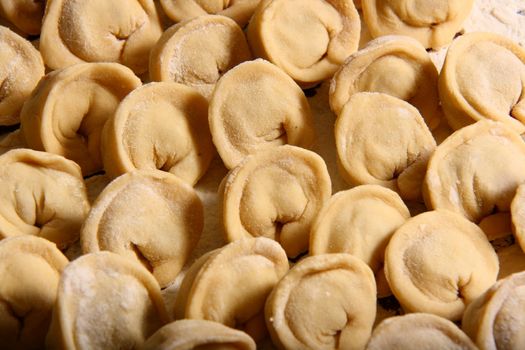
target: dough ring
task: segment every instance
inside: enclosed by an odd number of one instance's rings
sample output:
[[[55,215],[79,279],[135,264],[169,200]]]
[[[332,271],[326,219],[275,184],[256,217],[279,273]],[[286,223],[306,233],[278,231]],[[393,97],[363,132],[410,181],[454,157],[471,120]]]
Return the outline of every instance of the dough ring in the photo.
[[[45,339],[51,320],[52,309],[55,303],[60,274],[68,262],[67,258],[58,250],[54,244],[44,239],[31,236],[21,236],[4,239],[0,243],[0,274],[2,278],[0,289],[0,337],[3,349],[40,349],[44,348]]]
[[[102,170],[102,163],[100,147],[100,140],[103,126],[114,113],[121,100],[130,92],[141,85],[141,81],[127,68],[121,65],[113,63],[84,63],[50,73],[40,82],[29,100],[25,103],[21,116],[22,121],[21,130],[29,147],[61,155],[78,163],[82,169],[83,175],[89,175]]]
[[[480,295],[496,281],[499,266],[497,255],[481,229],[458,214],[444,210],[423,213],[410,219],[395,232],[387,247],[385,255],[385,273],[392,291],[406,312],[428,312],[454,321],[461,319],[465,307]]]
[[[366,350],[409,350],[432,349],[463,350],[477,350],[476,346],[468,336],[464,333],[452,322],[446,319],[431,314],[419,313],[415,313],[389,318],[380,323],[374,330],[372,336],[367,345]]]
[[[240,240],[229,244],[205,255],[195,262],[185,276],[175,302],[175,318],[201,319],[219,322],[229,327],[240,329],[246,332],[256,340],[260,340],[266,332],[264,321],[264,304],[268,295],[277,283],[286,273],[289,267],[286,255],[282,248],[276,242],[263,237]]]
[[[44,74],[44,64],[40,53],[33,47],[31,43],[5,27],[0,26],[0,126],[5,125],[13,125],[20,122],[20,112],[24,103],[29,97],[32,91],[37,85]]]
[[[244,157],[255,152],[285,144],[290,144],[306,148],[310,147],[315,140],[313,121],[308,102],[304,93],[282,70],[270,63],[260,59],[243,63],[228,71],[218,82],[210,101],[209,112],[209,123],[214,143],[226,167],[230,169],[239,164]]]
[[[178,274],[198,241],[203,228],[203,206],[195,191],[173,175],[158,171],[137,171],[120,176],[108,185],[98,197],[82,228],[81,237],[82,249],[84,253],[90,253],[107,250],[139,261],[152,272],[162,287],[166,287]]]
[[[144,350],[182,350],[205,349],[242,350],[256,350],[256,345],[252,338],[245,333],[225,326],[219,323],[205,320],[194,320],[184,319],[168,324],[160,329],[152,336],[147,341],[141,349]]]
[[[176,83],[160,82],[148,84],[138,88],[125,97],[116,110],[115,114],[107,122],[102,133],[102,156],[105,170],[108,175],[114,177],[138,169],[157,169],[172,173],[188,183],[193,185],[204,175],[215,153],[208,125],[208,104],[205,98],[191,88]]]
[[[274,239],[280,243],[289,257],[295,257],[308,250],[310,230],[314,220],[320,210],[329,199],[331,194],[331,182],[324,160],[316,153],[293,146],[282,146],[249,157],[240,165],[229,173],[223,182],[219,191],[222,196],[223,223],[227,242],[247,237],[262,236]]]
[[[0,0],[0,17],[1,17],[8,21],[10,26],[14,26],[17,30],[25,34],[34,35],[40,34],[45,7],[45,1],[25,0]]]
[[[332,80],[330,88],[330,107],[335,114],[339,115],[351,96],[359,92],[381,92],[405,100],[417,108],[422,115],[431,130],[436,129],[440,123],[442,116],[437,86],[438,80],[438,72],[429,55],[423,46],[414,39],[403,36],[387,36],[370,41],[366,47],[350,56],[339,69]]]
[[[264,58],[280,67],[302,87],[310,87],[332,77],[339,67],[349,55],[357,51],[360,37],[361,27],[359,15],[352,1],[346,0],[262,0],[249,24],[247,34],[252,51],[256,56]]]
[[[445,62],[439,80],[439,90],[444,112],[450,126],[456,130],[480,120],[488,119],[503,122],[520,133],[525,132],[525,49],[508,38],[492,33],[468,33],[455,40],[448,50]]]
[[[251,60],[252,56],[242,29],[232,20],[224,16],[204,15],[199,17],[180,23],[168,29],[162,36],[151,52],[149,73],[152,80],[157,81],[173,81],[193,87],[207,98],[211,96],[216,83],[222,75],[232,68],[245,61]]]
[[[60,281],[50,329],[46,341],[46,348],[55,349],[126,349],[139,348],[149,336],[170,321],[158,284],[153,276],[139,264],[110,252],[100,252],[82,256],[67,265]]]
[[[266,322],[274,344],[281,349],[363,349],[370,336],[376,315],[376,289],[373,274],[369,267],[359,259],[348,254],[327,254],[305,258],[298,263],[279,281],[267,300],[265,310]]]
[[[362,92],[353,95],[343,109],[336,121],[335,128],[335,138],[340,171],[344,179],[352,186],[367,184],[377,184],[398,192],[404,200],[415,200],[421,198],[421,185],[424,178],[428,160],[435,149],[436,143],[431,133],[417,109],[406,102],[386,94]]]
[[[176,22],[179,22],[208,14],[215,14],[225,16],[230,18],[237,22],[239,26],[243,27],[248,24],[253,13],[261,0],[160,0],[162,7],[170,19]]]
[[[85,186],[80,170],[77,164],[57,155],[25,149],[11,150],[0,157],[0,197],[2,201],[0,208],[0,239],[12,236],[23,235],[30,235],[42,237],[54,242],[61,249],[65,249],[71,244],[78,240],[81,226],[90,209]]]
[[[459,32],[464,21],[470,13],[473,6],[474,0],[401,0],[361,0],[364,19],[370,32],[373,37],[392,34],[406,35],[415,38],[427,48],[438,49],[450,43],[457,32]]]
[[[312,226],[310,237],[310,255],[316,255],[332,253],[347,253],[357,257],[369,265],[374,273],[379,297],[390,296],[390,289],[386,281],[383,270],[385,249],[392,235],[410,216],[410,212],[397,193],[377,185],[362,185],[349,190],[336,193],[325,205],[318,215]]]
[[[462,324],[463,329],[476,343],[480,350],[513,349],[521,349],[525,347],[525,342],[522,331],[525,326],[525,320],[521,311],[525,305],[525,272],[519,272],[499,281],[483,294],[468,306],[463,317]]]
[[[40,50],[47,66],[52,69],[58,69],[85,62],[111,62],[120,63],[130,68],[137,74],[147,72],[150,51],[160,37],[163,31],[159,15],[153,0],[47,0],[46,9],[40,39]]]
[[[508,212],[513,198],[519,185],[525,181],[525,144],[518,134],[504,124],[490,121],[480,121],[473,125],[463,128],[452,135],[439,146],[429,162],[423,189],[424,198],[428,208],[450,210],[461,214],[473,222],[478,223],[483,219],[495,213]]]

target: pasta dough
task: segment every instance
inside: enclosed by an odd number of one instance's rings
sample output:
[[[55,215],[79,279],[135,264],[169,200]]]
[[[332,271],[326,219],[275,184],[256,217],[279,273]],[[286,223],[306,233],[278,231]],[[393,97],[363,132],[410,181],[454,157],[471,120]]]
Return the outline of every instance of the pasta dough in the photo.
[[[178,274],[198,241],[203,228],[203,209],[201,201],[193,189],[174,176],[158,171],[138,171],[123,175],[109,184],[99,196],[83,226],[81,234],[82,249],[84,253],[89,253],[107,250],[139,261],[152,272],[162,287],[166,287]]]
[[[38,86],[24,106],[21,117],[22,121],[21,130],[29,147],[61,155],[78,163],[82,169],[83,175],[89,175],[102,170],[102,163],[100,145],[101,133],[105,123],[114,113],[121,100],[130,92],[141,85],[141,81],[127,68],[121,65],[113,63],[83,63],[50,73]]]
[[[336,121],[335,128],[335,138],[341,175],[352,186],[367,184],[377,184],[398,192],[404,200],[414,200],[421,197],[421,187],[425,174],[427,163],[436,146],[436,142],[417,109],[406,102],[386,94],[361,92],[353,95],[343,109]]]
[[[410,216],[410,212],[399,196],[395,192],[377,185],[362,185],[349,190],[336,193],[325,205],[318,215],[312,226],[310,237],[310,255],[315,255],[331,253],[347,253],[358,257],[370,266],[375,276],[379,297],[390,295],[390,290],[385,278],[383,269],[385,249],[392,235]],[[381,220],[376,219],[381,216]]]
[[[392,35],[376,39],[368,43],[365,47],[348,58],[335,74],[330,87],[330,107],[338,116],[352,95],[359,92],[378,92],[385,93],[406,101],[417,107],[431,130],[436,129],[440,123],[442,116],[437,86],[438,78],[438,72],[425,48],[417,41],[409,37]]]
[[[263,60],[256,60],[243,63],[228,71],[218,82],[210,101],[209,112],[209,122],[214,144],[226,167],[230,169],[239,164],[244,157],[255,152],[285,144],[290,144],[306,148],[312,145],[315,137],[313,123],[309,105],[303,91],[279,68]]]
[[[152,80],[157,81],[173,81],[193,87],[207,98],[211,96],[216,83],[222,75],[242,62],[250,60],[252,56],[242,29],[232,20],[224,16],[204,15],[193,19],[182,22],[168,29],[162,36],[151,52],[149,73]]]
[[[282,147],[261,152],[247,158],[224,179],[219,192],[222,196],[223,221],[227,242],[247,237],[262,236],[274,239],[280,243],[289,257],[294,257],[308,250],[310,228],[317,214],[331,195],[331,181],[325,164],[322,158],[313,152],[292,146],[280,146]]]
[[[498,258],[492,247],[479,227],[457,214],[444,210],[423,213],[410,219],[395,232],[387,247],[385,255],[385,273],[392,291],[406,312],[428,312],[454,321],[461,319],[466,306],[480,295],[495,282],[498,272]]]
[[[102,156],[104,168],[109,176],[115,177],[135,169],[157,169],[172,173],[188,183],[193,185],[201,178],[208,168],[215,152],[208,126],[207,114],[208,103],[198,92],[191,88],[175,83],[161,82],[163,83],[151,83],[138,88],[125,97],[116,110],[114,115],[109,118],[102,133]]]
[[[147,71],[150,51],[163,32],[159,16],[153,0],[93,0],[89,1],[81,0],[47,0],[46,9],[40,39],[40,49],[46,65],[52,69],[58,69],[85,62],[113,62],[120,63],[132,69],[137,74]]]
[[[383,321],[376,327],[367,345],[366,350],[409,350],[432,349],[463,350],[476,350],[477,348],[470,338],[458,328],[455,324],[448,320],[431,314],[418,313],[401,316],[393,317]]]
[[[255,55],[266,59],[280,67],[302,87],[311,87],[322,81],[330,78],[349,55],[355,52],[358,48],[361,28],[359,14],[350,0],[262,0],[249,23],[247,34],[249,43]]]
[[[26,143],[21,134],[19,129],[14,131],[0,136],[0,155],[1,155],[11,150],[21,148],[26,148]]]
[[[521,249],[525,251],[525,185],[521,184],[517,189],[514,197],[512,200],[510,209],[511,213],[512,227],[512,231]]]
[[[64,270],[58,288],[57,302],[53,310],[51,326],[46,341],[47,348],[58,349],[132,349],[140,347],[147,338],[170,320],[161,295],[159,285],[151,274],[139,264],[110,252],[100,252],[82,256],[69,264]]]
[[[42,22],[42,18],[44,14],[45,5],[44,1],[26,0],[0,0],[0,16],[8,21],[10,25],[14,26],[18,30],[23,33],[32,35],[36,35],[40,34]]]
[[[68,262],[67,258],[50,242],[41,238],[30,236],[20,236],[5,239],[0,242],[0,273],[2,280],[0,287],[0,337],[3,349],[40,349],[44,347],[45,337],[51,321],[52,309],[55,303],[60,275]]]
[[[40,53],[26,40],[13,32],[7,28],[0,26],[0,126],[5,125],[13,125],[20,122],[20,114],[23,104],[44,74],[44,64]],[[0,0],[0,6],[4,3]]]
[[[256,340],[260,340],[266,332],[264,321],[264,304],[268,295],[276,284],[288,271],[288,262],[285,252],[276,242],[263,237],[243,239],[229,244],[205,255],[195,262],[185,276],[178,294],[175,305],[175,318],[201,319],[219,322],[227,326],[243,330]]]
[[[493,33],[470,33],[457,38],[449,49],[439,80],[439,90],[445,115],[451,128],[457,129],[481,120],[488,119],[505,123],[519,133],[525,132],[525,77],[525,49],[508,38]]]
[[[227,327],[219,323],[205,320],[195,320],[183,319],[169,324],[163,327],[147,340],[141,350],[182,350],[205,349],[240,350],[256,350],[256,343],[244,332]]]
[[[275,287],[266,302],[265,312],[267,325],[274,343],[281,349],[363,349],[370,336],[376,313],[376,289],[373,274],[369,267],[359,259],[347,254],[326,254],[306,258],[297,263]]]
[[[90,205],[87,198],[86,189],[79,167],[75,163],[57,155],[25,149],[11,150],[0,157],[0,197],[2,201],[0,208],[0,239],[12,236],[25,235],[40,236],[56,243],[62,250],[78,240],[80,228],[90,209]]]
[[[391,34],[398,34],[410,36],[418,40],[427,48],[437,49],[450,43],[461,28],[463,22],[469,14],[475,0],[464,0],[460,1],[452,0],[385,0],[361,0],[364,19],[373,37]]]

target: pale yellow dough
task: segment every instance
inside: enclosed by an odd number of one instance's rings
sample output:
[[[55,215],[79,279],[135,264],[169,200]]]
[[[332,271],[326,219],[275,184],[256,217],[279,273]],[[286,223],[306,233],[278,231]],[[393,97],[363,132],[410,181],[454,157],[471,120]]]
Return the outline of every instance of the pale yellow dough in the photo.
[[[38,0],[0,0],[0,18],[4,18],[8,23],[19,31],[25,34],[36,35],[40,34],[45,7],[45,2]]]
[[[335,138],[340,172],[344,179],[352,186],[367,184],[377,184],[398,192],[404,200],[418,200],[421,196],[421,187],[425,174],[428,160],[434,151],[436,143],[431,133],[417,109],[408,103],[395,97],[381,93],[362,92],[353,95],[343,109],[336,121],[335,128]]]
[[[113,62],[120,63],[129,67],[137,74],[147,72],[149,54],[151,49],[162,34],[163,30],[154,0],[47,0],[46,9],[40,39],[40,49],[46,65],[53,70],[84,62]]]
[[[256,350],[256,345],[252,338],[245,333],[241,331],[233,329],[216,322],[204,320],[196,320],[185,319],[173,322],[159,329],[155,334],[151,336],[140,350],[192,350],[196,349],[223,350]]]
[[[83,63],[49,73],[39,84],[28,101],[24,105],[21,116],[21,130],[29,147],[61,155],[78,163],[81,167],[84,175],[89,175],[102,170],[102,163],[100,145],[101,133],[105,123],[114,113],[121,100],[130,92],[141,85],[141,81],[127,67],[114,63]]]
[[[373,37],[392,34],[406,35],[415,38],[427,48],[437,49],[450,43],[461,28],[464,21],[468,16],[475,0],[361,0],[364,19]]]
[[[204,15],[193,19],[182,22],[166,30],[152,50],[150,58],[149,69],[150,78],[155,81],[171,81],[187,85],[196,89],[208,99],[211,95],[216,83],[222,75],[232,68],[245,61],[251,60],[252,56],[242,29],[232,20],[224,16],[212,15]]]
[[[392,35],[379,38],[370,42],[362,49],[349,57],[336,73],[331,82],[329,100],[332,111],[339,115],[351,96],[359,92],[379,92],[388,94],[408,102],[417,108],[422,115],[430,129],[435,129],[439,126],[442,116],[437,86],[438,78],[438,72],[425,48],[417,41],[409,37]]]
[[[359,14],[351,0],[262,0],[249,24],[247,34],[252,51],[256,56],[264,58],[280,67],[302,87],[310,87],[324,80],[331,78],[347,57],[358,49],[361,28]]]
[[[500,268],[498,276],[498,280],[505,278],[510,275],[518,272],[525,271],[525,255],[519,244],[511,244],[513,245],[499,249],[497,252]]]
[[[292,268],[275,287],[267,300],[265,308],[266,323],[273,341],[278,348],[287,350],[304,349],[328,350],[333,349],[357,350],[363,349],[370,336],[376,314],[376,288],[373,274],[369,267],[359,259],[348,254],[324,254],[303,259]]]
[[[468,336],[464,333],[452,322],[446,319],[431,314],[419,313],[415,313],[390,318],[383,321],[375,328],[371,338],[367,345],[366,350],[410,350],[433,349],[462,350],[477,350],[476,346]]]
[[[496,283],[481,296],[469,305],[462,319],[462,328],[476,343],[480,350],[515,349],[521,349],[525,348],[525,339],[523,331],[525,324],[525,319],[522,311],[525,306],[525,272],[510,275],[510,276]]]
[[[30,236],[20,236],[5,239],[0,242],[0,273],[2,280],[0,287],[0,336],[2,349],[14,349],[35,350],[44,348],[45,339],[51,320],[52,309],[55,303],[60,275],[68,262],[67,258],[61,253],[53,243],[41,238]]]
[[[450,211],[440,210],[423,213],[410,219],[395,232],[387,247],[385,255],[385,274],[393,293],[406,312],[422,312],[431,313],[452,320],[460,320],[466,306],[480,295],[496,281],[499,265],[496,253],[480,228],[463,217]]]
[[[151,271],[162,287],[166,287],[178,274],[198,241],[203,228],[203,206],[195,191],[189,186],[173,175],[158,171],[136,171],[118,177],[105,188],[95,202],[82,228],[81,235],[82,249],[84,253],[90,253],[107,250],[140,262]]]
[[[376,185],[362,185],[349,190],[336,193],[325,205],[318,215],[312,226],[310,237],[310,255],[315,255],[331,253],[346,253],[354,255],[368,264],[374,273],[379,297],[390,295],[390,289],[385,279],[383,270],[385,249],[392,235],[410,216],[410,212],[398,194],[386,188]]]
[[[145,85],[133,91],[123,99],[113,115],[108,119],[103,130],[101,143],[104,168],[108,176],[115,177],[135,169],[162,170],[173,174],[190,184],[194,185],[204,175],[215,153],[208,125],[208,102],[196,90],[180,84],[168,82],[158,82]]]
[[[525,251],[525,184],[521,184],[517,189],[514,197],[512,200],[510,208],[512,224],[512,231],[521,249]]]
[[[258,153],[249,157],[225,177],[219,191],[222,196],[222,217],[227,241],[234,241],[242,238],[263,236],[274,239],[280,243],[289,257],[295,257],[308,250],[310,230],[314,220],[320,210],[329,199],[331,194],[331,181],[324,160],[315,153],[295,146],[282,146],[277,148]]]
[[[12,236],[25,235],[32,235],[45,238],[57,244],[59,248],[63,249],[78,240],[81,226],[90,209],[84,182],[78,165],[60,156],[26,149],[11,150],[0,157],[0,197],[2,201],[0,208],[0,239]]]
[[[423,194],[428,208],[450,210],[460,214],[476,223],[496,212],[509,212],[511,203],[518,186],[525,181],[525,143],[520,136],[503,123],[488,121],[480,121],[454,133],[438,147],[429,162],[426,176],[423,186]]]
[[[0,155],[1,155],[11,150],[22,148],[27,148],[26,143],[19,129],[11,132],[0,136]]]
[[[13,125],[20,122],[20,112],[24,103],[29,97],[32,91],[37,85],[39,81],[44,74],[44,64],[40,53],[33,47],[31,43],[5,27],[0,26],[0,126],[5,125]],[[0,1],[1,8],[2,1]]]
[[[175,318],[201,319],[219,322],[227,326],[243,330],[257,341],[262,339],[266,332],[264,317],[264,304],[268,295],[280,279],[285,275],[289,268],[286,254],[279,244],[267,238],[247,238],[230,243],[223,247],[206,254],[194,263],[184,278],[175,303]]]
[[[242,27],[247,25],[260,0],[160,0],[162,7],[171,20],[179,22],[208,14],[215,14],[225,16],[230,18],[237,22]]]
[[[159,286],[154,277],[143,267],[137,263],[109,252],[100,252],[83,256],[68,264],[63,272],[58,288],[57,300],[54,308],[50,330],[46,339],[46,348],[67,350],[84,349],[134,349],[139,347],[156,331],[170,320],[161,295]]]
[[[307,148],[313,145],[315,137],[313,122],[309,104],[303,92],[297,84],[279,68],[269,62],[259,59],[240,64],[226,73],[218,82],[212,95],[209,108],[209,123],[214,143],[226,167],[230,169],[236,166],[248,155],[258,151],[286,144],[290,144]]]
[[[503,122],[519,133],[525,133],[525,49],[510,39],[496,34],[476,32],[463,35],[454,41],[448,50],[445,62],[439,78],[439,90],[444,112],[450,126],[456,130],[477,121],[486,119]]]

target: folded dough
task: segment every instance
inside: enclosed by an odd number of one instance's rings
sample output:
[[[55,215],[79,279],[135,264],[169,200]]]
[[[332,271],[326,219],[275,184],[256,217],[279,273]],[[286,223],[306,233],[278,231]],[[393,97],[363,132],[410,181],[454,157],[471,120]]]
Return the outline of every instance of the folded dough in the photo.
[[[285,144],[290,144],[308,148],[313,144],[315,134],[312,117],[309,105],[304,93],[295,82],[280,69],[267,61],[260,59],[242,63],[229,71],[219,80],[211,97],[209,109],[209,123],[214,143],[226,167],[230,169],[239,164],[244,157],[255,152]]]
[[[512,231],[521,249],[525,251],[525,184],[521,184],[517,189],[514,197],[512,200],[510,208],[511,216],[512,227]]]
[[[176,22],[179,22],[208,14],[215,14],[230,17],[242,27],[247,25],[260,0],[160,0],[162,7],[170,19]]]
[[[52,349],[134,349],[139,347],[156,331],[170,320],[161,295],[159,286],[154,277],[138,263],[110,252],[100,252],[82,256],[66,266],[59,282],[57,300],[54,308],[50,329],[46,339],[46,347]]]
[[[33,46],[30,42],[16,34],[6,27],[0,26],[0,126],[5,125],[13,125],[20,122],[20,112],[24,103],[29,97],[32,91],[36,86],[44,74],[44,64],[41,55]],[[0,0],[0,7],[3,2]]]
[[[425,48],[417,41],[409,37],[392,35],[379,38],[369,42],[363,49],[349,56],[333,77],[330,88],[330,108],[338,115],[353,94],[360,92],[378,92],[385,93],[406,101],[417,107],[431,130],[438,128],[442,115],[437,87],[438,77],[438,72]]]
[[[431,314],[419,313],[415,313],[390,318],[383,321],[375,328],[371,338],[367,345],[366,350],[409,350],[432,349],[463,350],[476,350],[477,348],[470,338],[464,333],[452,322],[446,319]]]
[[[8,21],[9,25],[14,27],[19,31],[25,34],[34,35],[40,34],[45,7],[45,1],[25,0],[0,0],[0,17]]]
[[[230,328],[216,322],[204,320],[196,320],[184,319],[168,324],[160,329],[145,342],[141,350],[183,350],[204,349],[227,350],[256,350],[256,345],[252,338],[245,333],[241,331]]]
[[[204,175],[215,153],[208,125],[208,102],[196,90],[180,84],[168,82],[158,82],[145,85],[136,89],[124,98],[113,115],[107,121],[103,130],[101,143],[104,168],[108,176],[115,177],[135,169],[159,169],[173,174],[193,185]]]
[[[507,247],[500,248],[497,252],[500,267],[498,276],[498,280],[505,278],[510,275],[518,272],[525,271],[525,255],[519,244],[513,244]]]
[[[203,206],[195,191],[189,186],[173,175],[158,171],[137,171],[120,176],[108,185],[98,197],[82,228],[81,235],[82,250],[85,254],[106,250],[137,260],[151,271],[162,287],[166,287],[179,273],[198,241],[203,228]]]
[[[488,119],[503,122],[520,133],[525,132],[525,60],[525,49],[508,38],[496,34],[475,32],[464,35],[455,40],[448,50],[445,62],[439,78],[439,91],[445,115],[451,127],[456,130],[480,120]]]
[[[301,87],[311,87],[324,80],[331,78],[347,57],[358,49],[361,27],[359,14],[351,0],[262,0],[251,19],[247,32],[248,40],[253,52],[256,56],[264,58],[278,66],[294,79]]]
[[[20,128],[16,130],[11,132],[0,136],[0,155],[1,155],[11,150],[22,148],[27,148],[27,146],[22,134],[21,135]]]
[[[336,193],[325,205],[313,223],[310,235],[310,255],[315,255],[331,253],[348,253],[359,258],[369,265],[375,275],[378,293],[380,297],[388,296],[391,292],[386,282],[383,269],[384,261],[384,251],[392,235],[410,216],[410,212],[398,194],[386,188],[376,185],[362,185],[349,190]]]
[[[295,257],[308,250],[310,231],[313,222],[319,211],[331,196],[331,181],[324,160],[316,153],[297,147],[287,145],[255,154],[247,158],[236,168],[231,171],[224,179],[219,190],[222,200],[223,222],[227,242],[247,237],[262,236],[274,239],[280,243],[289,257]]]
[[[408,103],[395,97],[381,93],[360,92],[352,96],[336,120],[335,129],[335,136],[340,172],[344,179],[352,186],[367,184],[377,184],[398,192],[404,200],[418,200],[421,196],[421,187],[425,174],[428,160],[436,147],[436,143],[431,133],[417,109]]]
[[[468,16],[475,0],[421,0],[417,1],[411,0],[361,0],[364,19],[373,37],[391,34],[397,34],[410,36],[418,40],[427,48],[437,49],[450,43],[453,39],[456,33],[460,31],[463,22]]]
[[[195,262],[185,276],[175,302],[175,318],[201,319],[219,322],[227,326],[243,330],[256,340],[261,340],[267,331],[264,322],[264,304],[268,295],[280,279],[285,275],[289,268],[286,254],[279,244],[267,238],[247,238],[230,243],[223,247],[208,253]]]
[[[0,287],[0,338],[2,342],[2,349],[40,349],[44,348],[45,339],[51,320],[52,309],[55,303],[60,275],[68,262],[67,258],[60,252],[54,244],[44,239],[32,236],[20,236],[5,239],[0,241],[0,273],[2,280]]]
[[[112,116],[121,100],[130,92],[141,85],[141,81],[127,68],[117,63],[83,63],[50,73],[42,80],[24,106],[21,116],[22,123],[21,130],[29,147],[61,155],[78,163],[81,167],[84,175],[89,175],[102,170],[102,163],[100,147],[100,140],[103,127],[108,118]]]
[[[303,259],[292,268],[277,284],[268,298],[265,307],[266,322],[274,343],[280,349],[363,349],[370,336],[376,314],[376,288],[372,271],[359,259],[348,254],[324,254]]]
[[[78,165],[60,156],[27,149],[18,149],[7,152],[0,157],[0,197],[2,201],[0,208],[0,239],[24,234],[38,236],[45,238],[57,244],[61,250],[78,240],[81,226],[90,209],[84,182]]]
[[[40,49],[46,65],[53,70],[84,62],[116,62],[127,66],[138,74],[146,72],[148,68],[149,52],[163,32],[160,18],[153,0],[47,0],[46,9],[40,39]]]
[[[210,97],[216,83],[222,75],[232,68],[245,61],[251,60],[252,56],[242,29],[232,20],[224,16],[210,15],[205,15],[179,23],[165,31],[150,53],[149,73],[152,80],[157,81],[173,81],[193,87],[206,97]]]
[[[447,210],[438,210],[421,214],[410,219],[395,232],[387,247],[385,255],[385,274],[392,291],[406,312],[428,312],[454,321],[461,319],[466,306],[480,295],[495,282],[498,272],[498,259],[494,250],[480,228],[463,217]]]
[[[523,349],[525,345],[523,330],[525,326],[525,321],[522,310],[525,308],[525,272],[519,272],[499,281],[488,290],[481,296],[471,303],[466,310],[462,320],[462,328],[476,343],[480,350],[513,349]]]
[[[466,127],[454,133],[438,147],[429,162],[426,176],[423,186],[423,194],[428,208],[450,210],[461,214],[473,222],[478,223],[484,218],[497,212],[508,212],[518,185],[525,182],[525,144],[518,134],[503,123],[484,120]]]

